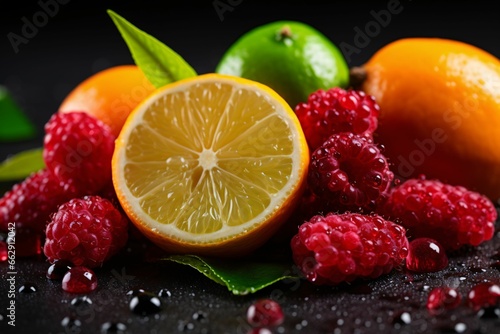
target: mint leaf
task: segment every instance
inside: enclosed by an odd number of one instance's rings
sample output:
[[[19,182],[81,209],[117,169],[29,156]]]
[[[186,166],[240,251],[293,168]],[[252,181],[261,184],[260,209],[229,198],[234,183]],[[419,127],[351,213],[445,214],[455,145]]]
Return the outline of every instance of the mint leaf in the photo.
[[[178,54],[157,39],[141,30],[136,27],[112,10],[107,10],[108,13],[121,34],[127,45],[137,66],[142,70],[150,82],[157,88],[176,81],[187,78],[196,76],[197,74],[193,68]]]
[[[282,263],[278,263],[256,262],[252,261],[205,258],[193,255],[172,255],[163,259],[190,266],[217,283],[226,286],[234,295],[245,295],[249,293],[253,293],[266,287],[284,279],[299,279],[299,277],[292,274],[290,265]]]
[[[45,166],[42,154],[43,151],[42,148],[33,149],[21,152],[4,160],[0,165],[0,181],[13,181],[20,180],[25,178],[31,174],[45,167]]]
[[[4,142],[24,140],[33,138],[36,133],[35,127],[21,109],[11,96],[7,88],[0,86],[0,141]]]

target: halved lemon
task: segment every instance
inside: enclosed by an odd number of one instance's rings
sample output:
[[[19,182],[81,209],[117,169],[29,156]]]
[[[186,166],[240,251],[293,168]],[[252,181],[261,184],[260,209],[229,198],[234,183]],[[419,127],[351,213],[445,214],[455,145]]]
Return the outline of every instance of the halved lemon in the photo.
[[[221,256],[236,256],[248,253],[264,243],[290,215],[298,202],[305,183],[309,158],[306,140],[294,112],[278,94],[265,85],[245,79],[217,74],[206,74],[167,85],[155,91],[134,110],[128,118],[117,140],[112,165],[114,186],[120,202],[130,219],[144,235],[169,252]]]

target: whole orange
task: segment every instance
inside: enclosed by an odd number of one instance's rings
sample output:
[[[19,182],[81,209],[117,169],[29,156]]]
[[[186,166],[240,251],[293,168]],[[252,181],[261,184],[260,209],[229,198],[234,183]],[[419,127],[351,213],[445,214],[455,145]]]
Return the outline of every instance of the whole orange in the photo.
[[[58,112],[84,111],[100,120],[109,126],[116,137],[118,135],[127,117],[134,108],[152,92],[155,88],[148,80],[140,69],[134,65],[119,65],[101,71],[89,77],[75,87],[63,101]]]
[[[366,93],[373,95],[381,108],[376,140],[385,146],[385,153],[392,163],[393,171],[403,179],[425,174],[429,178],[437,178],[445,182],[461,185],[482,193],[495,200],[500,196],[500,62],[498,58],[479,48],[459,41],[435,38],[408,38],[392,42],[375,53],[369,61],[362,66],[367,76],[361,87]]]

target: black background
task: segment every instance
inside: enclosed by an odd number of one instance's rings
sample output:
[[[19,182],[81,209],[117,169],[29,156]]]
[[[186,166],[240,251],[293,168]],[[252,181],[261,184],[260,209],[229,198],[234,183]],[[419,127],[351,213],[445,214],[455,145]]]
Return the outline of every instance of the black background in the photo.
[[[48,20],[26,44],[19,44],[17,54],[8,38],[9,32],[22,36],[23,16],[32,23],[34,14],[43,10],[39,2],[33,0],[4,3],[0,11],[0,85],[5,85],[28,116],[37,125],[38,137],[32,142],[1,144],[0,159],[29,147],[40,146],[43,135],[43,125],[56,110],[65,96],[80,82],[91,75],[110,66],[134,63],[127,48],[105,9],[112,9],[143,30],[156,37],[181,55],[200,73],[212,72],[226,49],[242,34],[259,25],[277,20],[298,20],[307,23],[321,31],[338,46],[344,43],[355,46],[356,28],[364,31],[367,24],[374,20],[371,11],[378,12],[387,8],[389,1],[364,2],[352,1],[295,1],[259,3],[245,0],[218,2],[237,4],[222,14],[222,21],[214,6],[214,1],[103,1],[61,0],[56,14]],[[500,57],[500,12],[494,8],[495,1],[449,2],[432,2],[400,0],[401,13],[392,16],[389,24],[381,28],[358,53],[347,56],[350,66],[359,65],[368,60],[377,49],[399,38],[424,36],[457,39],[477,46]],[[39,0],[45,3],[57,0]]]
[[[360,332],[455,332],[454,325],[463,319],[468,332],[489,333],[498,329],[498,322],[479,320],[464,307],[444,317],[429,317],[424,307],[428,286],[437,286],[468,277],[459,288],[465,294],[472,285],[485,279],[498,278],[498,270],[489,268],[483,272],[475,265],[485,265],[500,248],[500,240],[497,235],[494,241],[467,254],[453,257],[449,269],[437,274],[409,276],[400,272],[367,285],[353,286],[353,290],[313,288],[306,282],[302,282],[298,291],[286,283],[247,297],[233,297],[225,288],[215,284],[187,268],[173,264],[139,264],[127,255],[112,262],[98,273],[100,288],[93,295],[92,317],[86,310],[70,308],[69,303],[73,296],[61,292],[60,285],[46,280],[44,274],[48,264],[34,260],[19,260],[19,285],[28,280],[38,285],[39,293],[28,296],[18,296],[18,332],[28,333],[36,328],[42,333],[69,332],[61,324],[62,318],[69,315],[82,321],[81,333],[97,332],[104,321],[120,321],[126,323],[130,332],[166,332],[245,333],[249,328],[245,321],[245,310],[256,297],[268,297],[277,290],[282,292],[280,300],[288,317],[283,328],[288,332],[333,332],[334,327],[350,333],[352,327],[360,328]],[[37,125],[38,135],[34,140],[17,143],[0,143],[0,160],[23,149],[42,146],[43,126],[69,92],[80,82],[91,75],[110,66],[134,63],[127,48],[105,10],[112,9],[140,28],[161,40],[185,58],[199,74],[213,71],[224,51],[242,34],[256,26],[277,20],[299,20],[317,28],[339,46],[343,43],[354,45],[356,27],[362,30],[374,19],[370,12],[386,9],[389,1],[367,2],[346,1],[342,2],[296,1],[259,3],[243,0],[220,18],[211,1],[99,1],[71,0],[60,5],[57,12],[16,54],[7,36],[11,32],[20,35],[24,17],[32,22],[33,15],[42,10],[38,1],[4,2],[0,9],[0,85],[5,85],[28,116]],[[358,54],[352,55],[348,65],[355,66],[367,61],[376,50],[390,42],[405,37],[440,37],[460,40],[477,46],[500,57],[500,14],[493,1],[453,2],[432,2],[401,0],[402,12],[391,17],[391,22],[380,30]],[[158,317],[137,318],[128,311],[126,291],[135,286],[145,287],[154,292],[168,286],[173,296]],[[411,312],[413,321],[407,326],[401,321],[400,313],[404,311]],[[5,298],[6,283],[3,277],[0,285],[1,301]],[[192,315],[201,310],[204,318],[195,322]],[[117,280],[116,273],[125,274],[126,281]],[[10,328],[1,323],[0,332]],[[5,314],[2,302],[0,315]]]

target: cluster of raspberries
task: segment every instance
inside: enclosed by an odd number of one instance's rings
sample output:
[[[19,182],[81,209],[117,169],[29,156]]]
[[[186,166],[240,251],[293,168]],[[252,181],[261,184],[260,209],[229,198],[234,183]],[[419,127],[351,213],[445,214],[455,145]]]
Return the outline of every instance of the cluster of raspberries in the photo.
[[[115,195],[110,193],[111,183],[111,161],[114,149],[115,138],[107,125],[83,112],[55,113],[46,124],[43,151],[43,156],[46,167],[17,184],[0,199],[0,231],[7,230],[8,223],[12,222],[38,233],[46,235],[45,254],[51,262],[64,259],[73,262],[74,265],[99,266],[122,247],[127,239],[127,230],[128,222],[121,210],[116,204]]]
[[[334,285],[360,278],[374,278],[386,273],[403,263],[408,251],[408,239],[426,237],[438,241],[448,252],[464,245],[477,245],[492,238],[497,214],[494,204],[485,197],[462,187],[444,184],[438,180],[410,179],[396,186],[389,162],[372,139],[377,127],[380,109],[373,97],[361,91],[333,88],[327,91],[319,90],[311,94],[307,102],[297,105],[295,110],[307,140],[311,153],[307,197],[303,201],[310,207],[305,210],[313,217],[302,224],[291,242],[294,260],[305,276],[314,283]]]

